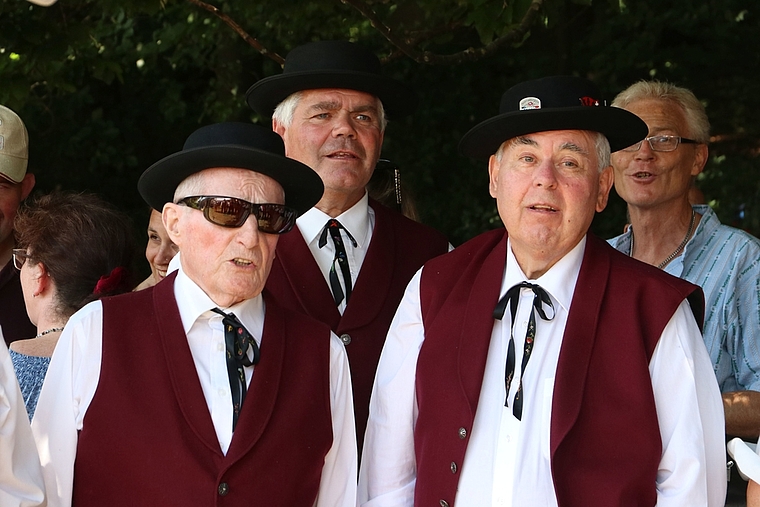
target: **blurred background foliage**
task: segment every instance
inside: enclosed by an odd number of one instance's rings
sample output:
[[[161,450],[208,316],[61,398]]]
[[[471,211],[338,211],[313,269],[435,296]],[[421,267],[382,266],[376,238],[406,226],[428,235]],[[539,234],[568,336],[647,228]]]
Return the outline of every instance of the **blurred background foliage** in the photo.
[[[398,164],[423,221],[443,231],[455,245],[500,224],[494,202],[488,194],[486,164],[459,156],[456,145],[468,129],[497,112],[500,96],[507,88],[523,80],[557,74],[575,74],[593,79],[609,99],[636,80],[656,78],[691,88],[705,104],[712,123],[711,158],[697,185],[723,221],[760,234],[760,124],[760,51],[756,48],[760,29],[759,5],[750,0],[295,0],[212,1],[220,15],[212,13],[197,0],[62,0],[47,9],[19,0],[0,0],[0,102],[20,113],[30,132],[30,170],[37,174],[37,193],[58,188],[98,192],[132,214],[140,231],[147,222],[147,208],[136,192],[136,182],[143,170],[162,157],[180,149],[187,135],[203,124],[231,120],[270,124],[245,106],[245,90],[259,79],[282,71],[275,58],[263,55],[219,16],[231,20],[270,52],[284,57],[293,47],[312,40],[347,39],[370,46],[384,61],[384,72],[412,85],[421,95],[421,106],[414,115],[389,125],[382,155]],[[605,238],[621,232],[626,220],[624,204],[615,196],[592,227]],[[396,43],[383,36],[384,27]]]

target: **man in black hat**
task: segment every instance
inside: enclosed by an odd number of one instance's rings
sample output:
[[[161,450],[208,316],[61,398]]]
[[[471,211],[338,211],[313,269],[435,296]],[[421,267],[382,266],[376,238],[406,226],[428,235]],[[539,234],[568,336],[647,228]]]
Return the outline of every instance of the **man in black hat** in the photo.
[[[345,344],[351,368],[359,450],[362,444],[375,370],[389,325],[408,281],[424,262],[449,250],[446,238],[432,229],[412,221],[369,198],[365,188],[371,177],[380,155],[387,115],[392,119],[403,117],[413,110],[417,102],[416,94],[405,86],[381,74],[379,61],[375,55],[359,45],[341,41],[311,42],[294,49],[288,54],[282,74],[264,79],[253,85],[246,95],[249,105],[263,116],[273,116],[273,128],[284,140],[287,156],[307,164],[319,174],[326,188],[321,200],[297,220],[298,233],[282,238],[267,287],[285,306],[305,313],[329,325]]]
[[[709,377],[711,365],[700,336],[702,295],[699,288],[628,258],[587,232],[595,212],[604,209],[612,182],[609,151],[623,148],[646,136],[646,125],[632,113],[606,106],[595,86],[581,78],[553,77],[518,84],[504,94],[499,115],[472,128],[459,145],[464,154],[489,161],[490,190],[506,228],[482,234],[448,254],[428,262],[411,281],[390,330],[377,372],[359,481],[359,505],[521,506],[724,505],[725,479],[721,399],[716,385]]]
[[[189,137],[182,151],[164,158],[146,170],[138,184],[142,197],[155,209],[162,210],[167,233],[179,248],[179,269],[150,289],[89,304],[69,320],[50,366],[33,422],[51,506],[215,505],[320,506],[355,506],[356,448],[348,363],[342,342],[322,323],[279,306],[271,297],[261,294],[271,267],[278,238],[293,227],[296,217],[318,201],[324,189],[318,176],[309,167],[285,157],[281,139],[268,129],[247,124],[223,123],[201,128]],[[299,346],[302,339],[309,339],[310,348]]]

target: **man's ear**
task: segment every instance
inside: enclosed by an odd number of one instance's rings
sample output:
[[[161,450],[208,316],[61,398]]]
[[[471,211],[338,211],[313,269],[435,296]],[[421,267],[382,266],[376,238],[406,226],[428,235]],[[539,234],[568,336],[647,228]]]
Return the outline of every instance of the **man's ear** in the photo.
[[[162,211],[162,221],[169,237],[176,245],[181,247],[181,232],[180,221],[182,210],[180,210],[178,205],[173,203],[166,203]]]
[[[600,212],[605,209],[608,201],[610,191],[614,182],[614,173],[613,166],[611,165],[602,170],[602,171],[599,175],[599,186],[596,207],[596,212]]]
[[[497,194],[498,184],[498,179],[500,166],[500,162],[497,158],[496,155],[492,155],[489,159],[488,167],[489,175],[489,192],[492,197],[496,198]]]
[[[709,151],[707,145],[703,144],[699,144],[694,146],[695,152],[695,156],[693,166],[690,174],[693,176],[700,174],[703,170],[706,164],[709,155]]]
[[[35,186],[36,180],[35,176],[31,173],[27,173],[20,184],[21,186],[21,201],[27,198]]]
[[[272,130],[282,137],[284,138],[285,128],[277,119],[273,118],[272,119]]]

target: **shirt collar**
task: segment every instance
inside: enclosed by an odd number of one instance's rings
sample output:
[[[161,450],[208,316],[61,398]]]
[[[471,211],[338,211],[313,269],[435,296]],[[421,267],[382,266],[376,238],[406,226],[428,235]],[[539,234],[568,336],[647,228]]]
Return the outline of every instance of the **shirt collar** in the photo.
[[[221,319],[219,315],[209,311],[213,308],[219,307],[209,297],[184,271],[180,263],[174,285],[174,293],[183,327],[186,334],[188,333],[197,320],[201,318],[210,319],[217,316]],[[255,297],[236,304],[228,308],[219,308],[227,313],[233,312],[259,343],[263,333],[265,309],[262,295],[260,294]]]
[[[524,281],[540,285],[545,290],[560,304],[565,311],[569,311],[583,258],[586,242],[585,235],[578,244],[540,277],[534,280],[528,280],[526,276],[522,271],[513,254],[510,242],[508,238],[507,264],[502,285],[502,296],[511,287]]]
[[[364,196],[353,206],[335,218],[340,222],[343,227],[347,230],[356,241],[358,246],[366,248],[371,227],[369,216],[368,195],[365,191]],[[296,223],[307,244],[317,241],[326,223],[331,217],[315,207],[313,207],[298,218]]]

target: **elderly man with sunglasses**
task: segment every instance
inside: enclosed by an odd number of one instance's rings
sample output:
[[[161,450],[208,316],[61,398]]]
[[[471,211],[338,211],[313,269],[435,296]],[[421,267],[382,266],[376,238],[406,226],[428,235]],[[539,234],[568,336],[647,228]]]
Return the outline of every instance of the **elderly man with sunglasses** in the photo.
[[[620,93],[612,104],[637,114],[646,122],[649,132],[647,139],[612,155],[617,193],[627,202],[631,226],[624,234],[609,241],[621,252],[703,287],[706,301],[704,337],[723,398],[727,434],[756,440],[760,434],[760,304],[760,241],[743,231],[721,224],[709,206],[689,203],[689,191],[696,176],[701,173],[708,158],[709,123],[704,106],[690,90],[667,83],[640,81]]]
[[[163,210],[163,221],[170,238],[179,246],[179,268],[151,289],[92,303],[73,316],[67,325],[51,363],[33,423],[51,506],[226,505],[353,507],[357,459],[349,367],[343,343],[322,323],[283,308],[263,292],[279,237],[293,227],[296,217],[318,201],[324,189],[318,175],[305,165],[285,157],[281,138],[269,130],[249,124],[223,123],[201,128],[189,137],[182,151],[162,159],[144,172],[138,184],[141,195],[155,209]]]

